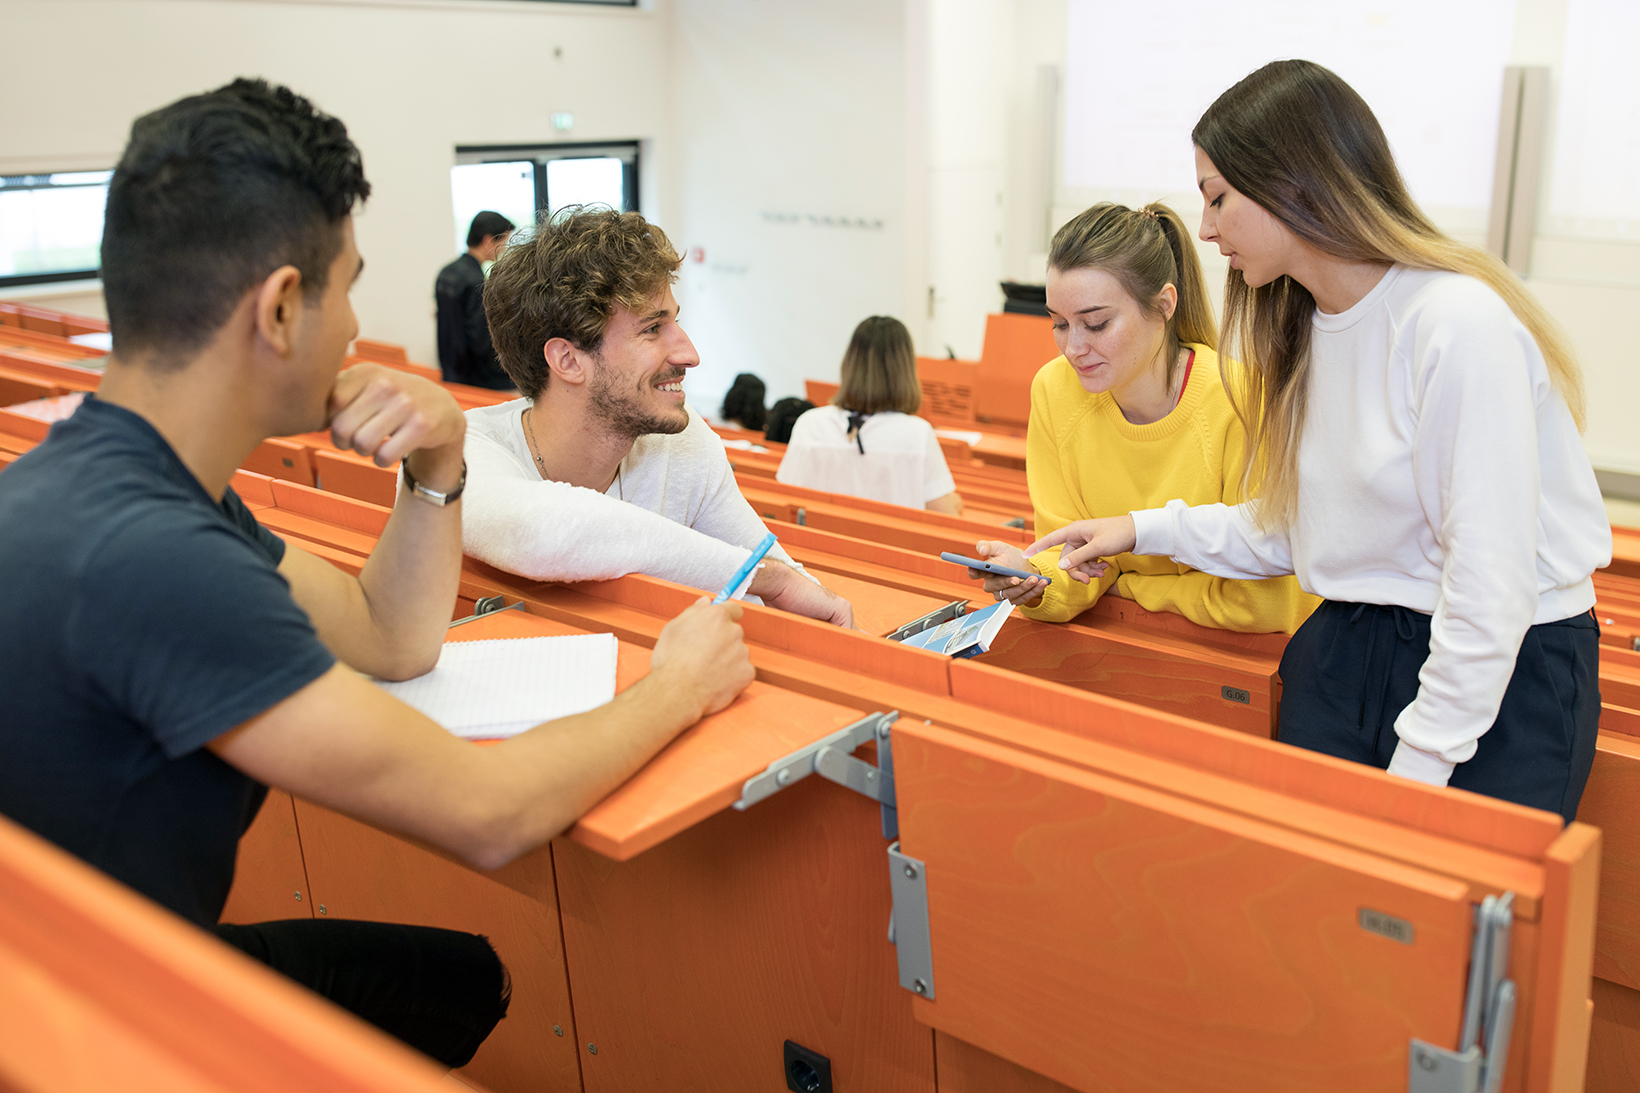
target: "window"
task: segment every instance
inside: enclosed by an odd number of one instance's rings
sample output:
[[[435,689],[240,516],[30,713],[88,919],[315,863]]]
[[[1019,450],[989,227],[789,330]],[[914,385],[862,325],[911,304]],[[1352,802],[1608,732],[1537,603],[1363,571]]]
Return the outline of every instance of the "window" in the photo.
[[[526,146],[458,147],[451,178],[455,236],[458,250],[465,250],[467,232],[474,214],[486,209],[500,212],[522,228],[529,226],[540,209],[552,214],[569,205],[600,204],[621,211],[638,210],[638,142],[611,143]]]
[[[0,286],[95,278],[99,269],[104,212],[111,171],[0,176]]]

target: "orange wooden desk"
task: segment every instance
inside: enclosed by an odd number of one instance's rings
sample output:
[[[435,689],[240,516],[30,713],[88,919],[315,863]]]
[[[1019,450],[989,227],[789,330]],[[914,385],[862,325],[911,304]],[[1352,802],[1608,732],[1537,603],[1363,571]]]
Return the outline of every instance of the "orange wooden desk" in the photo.
[[[0,817],[0,1088],[19,1093],[101,1093],[110,1089],[138,1093],[206,1093],[227,1090],[285,1093],[294,1088],[340,1093],[434,1093],[448,1089],[438,1068],[377,1031],[293,984],[15,824]]]
[[[889,914],[887,874],[877,808],[863,799],[804,785],[758,814],[728,810],[748,778],[795,749],[856,719],[854,710],[756,683],[730,708],[689,730],[559,840],[493,874],[485,874],[300,800],[293,814],[308,888],[306,904],[333,916],[411,921],[489,934],[514,974],[514,1008],[466,1072],[501,1093],[541,1089],[635,1090],[666,1074],[679,1089],[758,1089],[778,1080],[782,1042],[788,1037],[831,1056],[854,1076],[852,1089],[933,1090],[933,1044],[902,1003],[892,1008],[893,955],[880,936]],[[257,833],[269,865],[245,863],[235,897],[259,874],[279,874],[266,888],[281,912],[291,907],[289,839],[270,831]],[[508,610],[451,630],[452,641],[572,632],[575,628]],[[625,687],[647,670],[648,650],[623,642],[618,685]],[[251,918],[262,912],[241,902],[231,910]],[[872,942],[852,951],[857,936]],[[275,810],[270,828],[286,820]]]
[[[968,700],[953,706],[950,701],[937,695],[937,685],[920,694],[907,693],[907,688],[917,689],[908,679],[899,689],[907,719],[932,714],[935,721],[959,726],[968,736],[983,735],[1001,750],[993,753],[948,734],[942,736],[937,728],[924,729],[902,718],[903,729],[897,729],[896,741],[900,741],[909,736],[920,741],[925,740],[939,753],[907,752],[914,757],[906,762],[938,762],[941,778],[952,781],[929,784],[927,800],[921,797],[922,790],[912,791],[910,783],[900,779],[901,761],[897,752],[895,762],[902,814],[908,817],[914,813],[927,812],[932,827],[914,826],[907,818],[903,827],[907,852],[929,854],[928,868],[931,877],[937,872],[935,861],[939,855],[949,853],[961,856],[970,863],[960,866],[968,897],[1012,882],[1003,878],[1019,877],[1018,897],[1027,901],[1023,904],[1016,903],[981,916],[982,922],[974,919],[972,900],[959,900],[964,909],[951,911],[957,919],[938,917],[933,918],[934,937],[951,937],[951,944],[962,954],[982,952],[978,965],[970,970],[976,978],[965,1002],[954,1005],[942,1005],[943,996],[930,1004],[918,1003],[919,1018],[934,1026],[987,1049],[993,1054],[1009,1058],[1043,1072],[1068,1079],[1079,1088],[1238,1088],[1245,1082],[1247,1088],[1315,1088],[1304,1083],[1317,1081],[1318,1073],[1311,1068],[1319,1057],[1311,1053],[1285,1082],[1272,1082],[1270,1044],[1266,1043],[1255,1050],[1248,1048],[1259,1061],[1256,1065],[1250,1061],[1244,1074],[1226,1076],[1200,1061],[1184,1064],[1184,1071],[1176,1071],[1172,1077],[1146,1078],[1144,1066],[1134,1063],[1131,1070],[1121,1069],[1121,1082],[1106,1084],[1110,1073],[1105,1069],[1113,1057],[1105,1052],[1121,1053],[1125,1049],[1113,1040],[1100,1039],[1100,1049],[1094,1050],[1089,1042],[1090,1030],[1105,1027],[1100,1018],[1125,1012],[1124,1008],[1132,1004],[1127,988],[1135,981],[1131,977],[1143,978],[1144,961],[1127,967],[1120,978],[1123,986],[1113,985],[1108,974],[1110,968],[1091,968],[1073,984],[1041,991],[1042,977],[1050,974],[1050,966],[1065,960],[1068,953],[1088,951],[1089,943],[1080,933],[1088,929],[1085,909],[1102,900],[1109,903],[1115,916],[1107,930],[1095,930],[1096,936],[1109,938],[1108,943],[1093,944],[1093,949],[1104,949],[1102,953],[1088,956],[1094,964],[1122,958],[1118,955],[1137,942],[1132,931],[1121,926],[1124,914],[1119,908],[1153,904],[1154,896],[1139,897],[1138,889],[1119,895],[1108,892],[1101,895],[1099,890],[1113,884],[1120,888],[1121,884],[1094,864],[1113,852],[1109,838],[1120,838],[1121,824],[1114,827],[1093,820],[1115,807],[1104,793],[1114,787],[1108,783],[1101,783],[1099,800],[1107,803],[1086,805],[1092,810],[1084,821],[1073,822],[1069,816],[1058,815],[1059,806],[1064,804],[1071,782],[1080,785],[1082,791],[1091,792],[1091,783],[1081,783],[1081,777],[1053,766],[1083,746],[1075,741],[1089,732],[1099,733],[1117,708],[1128,712],[1121,717],[1134,719],[1126,723],[1137,729],[1137,722],[1144,721],[1147,727],[1135,735],[1118,733],[1123,741],[1155,757],[1157,747],[1168,748],[1161,740],[1160,726],[1168,722],[1188,726],[1196,733],[1223,733],[1213,741],[1231,752],[1250,760],[1256,755],[1262,763],[1278,759],[1283,763],[1319,764],[1330,768],[1325,776],[1332,789],[1340,789],[1344,781],[1360,779],[1378,779],[1387,781],[1387,776],[1316,756],[1298,752],[1233,734],[1153,714],[1141,714],[1122,704],[1056,688],[1051,684],[1025,683],[1014,677],[1011,683],[1004,683],[997,671],[980,664],[964,662],[948,666],[951,679],[951,697]],[[1569,936],[1553,945],[1569,959],[1586,964],[1588,947],[1592,944],[1593,886],[1595,863],[1591,856],[1595,836],[1590,828],[1576,827],[1560,843],[1559,824],[1554,818],[1462,794],[1448,793],[1442,795],[1448,805],[1460,802],[1462,808],[1476,807],[1494,814],[1500,819],[1506,813],[1525,823],[1530,815],[1540,818],[1531,821],[1537,833],[1521,842],[1489,843],[1493,850],[1504,853],[1504,858],[1493,859],[1501,872],[1493,876],[1509,875],[1515,879],[1509,883],[1520,894],[1524,894],[1523,907],[1523,918],[1519,926],[1522,967],[1530,966],[1535,954],[1540,958],[1547,950],[1539,944],[1536,928],[1529,925],[1532,917],[1546,911],[1549,903],[1561,902],[1563,893],[1551,891],[1550,873],[1558,878],[1552,884],[1565,884],[1564,895],[1573,916],[1583,923],[1581,941]],[[1477,861],[1476,854],[1486,855],[1475,846],[1437,850],[1439,840],[1448,836],[1440,834],[1442,822],[1430,811],[1420,810],[1415,820],[1403,812],[1404,822],[1410,821],[1413,829],[1394,832],[1374,827],[1373,845],[1376,853],[1389,853],[1398,864],[1380,876],[1380,880],[1393,875],[1395,885],[1407,879],[1400,871],[1403,867],[1431,868],[1431,859],[1422,856],[1427,851],[1443,864],[1440,869],[1453,868],[1461,861],[1473,864]],[[1555,1002],[1540,1000],[1542,1024],[1537,1026],[1531,1035],[1541,1044],[1538,1050],[1545,1052],[1543,1066],[1551,1071],[1562,1066],[1577,1070],[1581,1068],[1582,1040],[1587,1028],[1587,978],[1580,987],[1571,987],[1576,1002],[1564,1004],[1565,998]],[[586,586],[585,590],[552,594],[542,591],[536,594],[546,607],[584,618],[589,624],[608,625],[613,623],[635,628],[642,624],[632,616],[633,599],[619,590],[606,586],[602,589]],[[843,655],[824,657],[824,663],[814,665],[810,672],[811,686],[827,689],[838,701],[877,703],[893,685],[859,677],[850,684],[825,682],[827,667],[848,660]],[[1288,825],[1291,835],[1314,836],[1327,829],[1319,814],[1294,802],[1279,804],[1273,799],[1265,799],[1258,805],[1249,805],[1247,815]],[[1146,817],[1133,832],[1135,860],[1134,882],[1143,885],[1148,863],[1158,851],[1160,831],[1152,827],[1152,823],[1162,823],[1156,812],[1146,812]],[[1193,784],[1200,775],[1193,775],[1181,768],[1163,772],[1158,768],[1146,768],[1149,773],[1141,778],[1136,768],[1127,768],[1122,776],[1141,780],[1147,785],[1170,794],[1181,793],[1181,786]],[[1081,710],[1067,719],[1070,723],[1056,735],[1042,736],[1043,729],[1032,729],[1029,723],[1015,720],[1021,715],[1034,721],[1039,717],[1050,716],[1053,703],[1075,702]],[[1190,964],[1213,960],[1214,946],[1227,942],[1226,936],[1211,921],[1199,921],[1182,929],[1201,929],[1204,948],[1189,955],[1181,952],[1176,958]],[[1037,830],[1048,841],[1041,843],[1042,863],[1021,875],[1019,855],[1025,848],[1018,840],[1028,836],[1018,827],[1024,822],[1029,830]],[[1070,861],[1081,861],[1076,845],[1080,838],[1089,838],[1086,864],[1064,869],[1063,876],[1042,872],[1054,855],[1054,846],[1069,854]],[[1467,922],[1467,905],[1461,891],[1473,893],[1475,880],[1470,878],[1467,889],[1450,889],[1450,927],[1462,934],[1462,924]],[[1204,783],[1189,793],[1194,800],[1217,805],[1236,795],[1228,783],[1219,781],[1211,789]],[[1535,1081],[1527,1081],[1525,1068],[1533,1064],[1523,1059],[1522,1068],[1509,1085],[1514,1088],[1572,1088],[1563,1083],[1552,1082],[1550,1073],[1539,1074]],[[1197,1003],[1185,1004],[1180,995],[1167,1004],[1158,1003],[1153,1018],[1165,1011],[1178,1016],[1178,1005],[1191,1010],[1191,1017],[1183,1019],[1198,1033],[1202,1028],[1194,1024],[1202,1015],[1193,1008]],[[1172,1042],[1174,1051],[1182,1050],[1189,1056],[1208,1049],[1175,1025],[1174,1032],[1180,1034]],[[1366,1058],[1353,1058],[1341,1064],[1336,1074],[1329,1072],[1326,1081],[1348,1074],[1358,1074],[1371,1065]],[[1040,1050],[1044,1046],[1043,1030],[1052,1027],[1065,1029],[1059,1041],[1045,1057]],[[752,609],[747,612],[754,625],[749,627],[748,636],[754,643],[770,637],[752,616],[765,614]],[[1102,774],[1109,774],[1118,764],[1119,756],[1101,752],[1101,758],[1093,764]],[[1039,820],[1026,820],[1022,811],[1025,800],[1034,800],[1045,810]],[[1334,806],[1347,809],[1346,800],[1363,801],[1355,792],[1343,792],[1342,797],[1330,793],[1325,796]],[[1333,828],[1335,838],[1347,838],[1340,833],[1346,829],[1355,830],[1362,818],[1348,819],[1341,816],[1335,818],[1341,827]],[[1455,940],[1451,967],[1461,969],[1465,958],[1464,939]],[[1386,793],[1424,792],[1420,788],[1404,785],[1386,787],[1381,780],[1375,784],[1377,790]],[[1250,995],[1236,995],[1237,1001],[1223,1003],[1233,1009],[1244,1006],[1256,1008],[1256,992]],[[1430,965],[1421,958],[1407,966],[1409,974],[1416,976],[1430,972]],[[1041,935],[1034,941],[1026,939],[1021,923],[1041,924]],[[1233,1051],[1226,1040],[1215,1039],[1213,1048],[1208,1053],[1222,1059],[1219,1053]],[[1214,892],[1227,878],[1222,876],[1193,890],[1199,893]],[[1311,1025],[1307,1031],[1319,1038],[1318,1042],[1331,1042],[1332,1034]],[[1559,936],[1562,927],[1553,915],[1539,920]],[[774,667],[767,655],[754,650],[754,659],[763,671],[766,665]],[[953,1073],[946,1067],[946,1057],[942,1054],[940,1071],[942,1087]],[[1024,791],[1022,780],[1043,788],[1029,791],[1035,795],[1028,798],[1019,796]],[[1340,914],[1354,914],[1353,907],[1346,913],[1342,910],[1342,904],[1351,902],[1342,892],[1352,890],[1345,884],[1337,898],[1342,900]],[[1100,1009],[1105,1003],[1099,1003],[1088,997],[1088,992],[1108,998],[1111,1009]],[[1198,750],[1187,748],[1192,763],[1200,763],[1205,757]],[[1547,864],[1558,855],[1565,856],[1565,869]],[[974,817],[969,825],[963,827],[957,819],[965,811]],[[1285,848],[1282,853],[1292,850],[1287,835],[1274,839]],[[1381,1081],[1397,1069],[1381,1063],[1385,1069],[1378,1071]],[[1406,1020],[1410,1011],[1391,1007],[1397,1014],[1396,1021]],[[1466,821],[1461,826],[1471,839],[1478,831]],[[1405,1057],[1403,1053],[1395,1062],[1404,1079]],[[1518,865],[1508,865],[1506,861],[1513,854],[1523,855]],[[779,620],[794,630],[804,620]],[[941,953],[950,951],[935,947],[936,964],[946,959]],[[1309,777],[1313,780],[1322,780],[1321,770],[1312,768]],[[1255,949],[1275,942],[1262,940],[1254,941],[1249,937]],[[793,634],[788,636],[793,645],[808,645]],[[1040,960],[1019,952],[1021,946],[1030,953],[1042,953]],[[1539,866],[1527,865],[1526,858],[1536,858],[1544,863]],[[606,594],[613,596],[601,607],[596,600]],[[1169,945],[1179,936],[1171,931],[1179,927],[1169,927]],[[934,902],[938,893],[930,883],[929,899]],[[1551,1045],[1560,1042],[1559,1037],[1565,1037],[1564,1051]],[[1202,817],[1192,811],[1190,823],[1197,823]],[[1180,983],[1197,983],[1197,977],[1188,977]],[[1182,900],[1184,891],[1192,886],[1186,882],[1179,891]],[[1364,829],[1349,838],[1365,838]],[[1346,1020],[1340,1011],[1339,1018],[1354,1027],[1352,1018]],[[966,957],[952,953],[960,965]],[[1230,759],[1231,765],[1240,768],[1240,760]],[[1038,696],[1049,704],[1033,701],[1031,696]],[[1057,974],[1056,983],[1065,980],[1062,972]],[[1139,915],[1134,922],[1145,921],[1147,915]],[[1444,819],[1455,820],[1457,815],[1448,813]],[[1328,960],[1340,958],[1335,949]],[[1180,990],[1189,995],[1191,988],[1181,986]],[[1232,900],[1230,906],[1249,906]],[[839,641],[852,640],[846,635],[839,635]],[[1203,861],[1216,858],[1213,850]],[[1334,942],[1327,942],[1321,947],[1331,949]],[[1292,786],[1294,782],[1282,781],[1282,787]],[[1542,883],[1532,880],[1532,876],[1542,876]],[[1547,1062],[1551,1056],[1561,1060],[1557,1063]],[[537,604],[536,596],[531,596],[532,608]],[[769,625],[779,625],[777,620],[767,620]],[[988,768],[983,765],[982,759],[992,763]],[[1548,869],[1549,873],[1537,873],[1537,869]],[[1196,744],[1206,743],[1204,739],[1197,738]],[[1261,849],[1254,856],[1261,856],[1266,852]],[[1323,890],[1332,891],[1331,886],[1323,885]],[[1310,993],[1312,1001],[1321,995]],[[1235,958],[1223,957],[1234,964]],[[1560,975],[1543,969],[1545,974]],[[1040,780],[1051,773],[1047,782]],[[1580,893],[1573,897],[1573,887]],[[1005,950],[1011,950],[1013,955],[1005,955]],[[1370,1082],[1361,1088],[1374,1087]],[[1101,708],[1106,717],[1098,716]],[[1398,1036],[1399,1031],[1385,1035]],[[611,582],[612,586],[627,582]]]
[[[1623,871],[1640,867],[1640,843],[1632,819],[1635,801],[1640,799],[1640,781],[1631,772],[1637,765],[1631,748],[1603,733],[1595,771],[1585,798],[1585,816],[1609,828],[1607,873],[1609,895],[1601,904],[1599,943],[1601,974],[1614,984],[1636,985],[1623,968],[1640,966],[1635,954],[1640,932],[1640,909],[1616,895]],[[827,565],[877,581],[885,580],[884,573],[901,573],[900,588],[934,591],[936,599],[954,591],[958,599],[965,589],[961,584],[938,589],[939,578],[921,575],[949,567],[935,559],[811,529],[789,526],[780,529],[787,546],[805,563],[824,573]],[[1117,620],[1128,614],[1134,622],[1142,615],[1151,627],[1163,622],[1186,628],[1185,638],[1193,638],[1197,629],[1172,616],[1152,617],[1127,601],[1105,600],[1095,610]],[[1253,647],[1240,653],[1274,658],[1279,652],[1280,635],[1225,635],[1223,639],[1247,642]],[[477,596],[498,590],[496,585],[483,583],[498,576],[503,586],[517,578],[480,573],[481,586],[464,590],[464,595]],[[321,495],[280,485],[276,487],[304,502],[327,500]],[[1218,725],[1234,723],[1209,707],[1201,707],[1196,714]],[[1065,647],[1072,632],[1085,624],[1081,621],[1059,629],[1058,646]],[[370,535],[347,544],[366,554],[374,539]],[[1640,1030],[1640,1021],[1614,1031],[1624,1036]],[[1171,682],[1157,688],[1171,700],[1177,695]],[[329,504],[363,512],[363,507],[335,499]],[[530,584],[523,581],[521,586],[505,588],[511,594],[518,594]],[[1142,694],[1143,688],[1135,692],[1155,705],[1155,694]],[[373,518],[384,521],[387,513],[380,509]],[[1623,1000],[1607,1000],[1609,1010]],[[1119,681],[1125,673],[1111,672]],[[1142,681],[1144,672],[1132,673]],[[326,528],[317,528],[322,539]]]
[[[1452,1041],[1462,994],[1471,898],[1507,887],[1521,900],[1512,949],[1523,1001],[1506,1089],[1571,1089],[1581,1069],[1596,834],[1581,825],[1561,834],[1555,818],[1480,798],[1395,782],[1378,772],[1043,684],[1004,690],[995,670],[906,651],[949,670],[948,682],[928,676],[895,730],[895,773],[905,849],[927,868],[936,998],[914,1003],[918,1019],[938,1029],[939,1088],[1041,1089],[1019,1063],[1087,1090],[1389,1088],[1406,1073],[1406,1036]],[[868,1027],[851,1038],[821,1026],[803,1034],[838,1063],[838,1089],[932,1089],[933,1049],[902,1020],[906,1003],[881,937],[887,882],[872,804],[813,778],[741,813],[720,813],[762,754],[724,765],[718,748],[704,747],[694,763],[675,745],[673,770],[658,761],[552,847],[577,1040],[600,1048],[580,1055],[585,1089],[634,1089],[663,1074],[678,1088],[765,1089],[781,1032],[767,1029],[770,1010]],[[1359,903],[1412,921],[1422,946],[1399,947],[1354,926]],[[604,604],[629,627],[641,624],[629,601],[570,594],[560,606],[595,616]],[[359,875],[380,851],[359,843],[358,857],[337,862],[336,877]],[[753,726],[793,720],[783,696],[780,718],[761,714],[731,733],[737,751]],[[422,879],[397,858],[372,870],[414,887]],[[896,1028],[894,1051],[878,1046]]]

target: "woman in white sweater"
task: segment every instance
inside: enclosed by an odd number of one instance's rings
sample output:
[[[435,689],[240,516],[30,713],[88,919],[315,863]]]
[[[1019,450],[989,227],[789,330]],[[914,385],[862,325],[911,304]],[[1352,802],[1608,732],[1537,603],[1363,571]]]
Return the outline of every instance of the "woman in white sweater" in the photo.
[[[1411,201],[1372,111],[1340,78],[1310,61],[1280,61],[1258,70],[1218,98],[1192,131],[1204,208],[1201,235],[1231,260],[1224,314],[1229,352],[1250,366],[1245,389],[1230,392],[1249,427],[1249,504],[1168,507],[1070,525],[1030,548],[1064,544],[1060,564],[1081,581],[1104,570],[1098,559],[1128,551],[1162,555],[1227,578],[1293,575],[1325,601],[1290,641],[1281,667],[1280,739],[1432,784],[1468,789],[1574,817],[1592,761],[1600,706],[1592,571],[1610,561],[1610,527],[1578,432],[1583,410],[1581,378],[1563,335],[1518,280],[1496,258],[1443,236]]]
[[[808,410],[796,420],[776,477],[781,483],[960,515],[961,501],[932,425],[915,414],[922,402],[911,334],[897,318],[875,315],[858,324],[841,364],[839,390],[831,405]]]

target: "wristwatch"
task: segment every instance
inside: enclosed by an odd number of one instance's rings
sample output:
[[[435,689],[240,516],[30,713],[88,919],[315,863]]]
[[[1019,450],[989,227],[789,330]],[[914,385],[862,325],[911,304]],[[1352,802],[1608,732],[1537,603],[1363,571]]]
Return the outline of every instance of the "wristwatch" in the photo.
[[[439,506],[446,506],[458,500],[464,491],[467,474],[467,467],[464,459],[460,478],[455,488],[447,493],[431,490],[416,480],[409,469],[408,459],[401,463],[401,471],[405,485],[414,495],[432,504]]]

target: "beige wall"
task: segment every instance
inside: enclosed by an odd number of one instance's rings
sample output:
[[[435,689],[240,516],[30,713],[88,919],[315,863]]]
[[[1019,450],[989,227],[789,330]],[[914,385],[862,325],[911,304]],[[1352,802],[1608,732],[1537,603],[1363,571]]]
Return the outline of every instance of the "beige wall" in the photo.
[[[547,116],[556,110],[574,113],[573,140],[651,138],[649,167],[664,165],[670,57],[664,10],[606,9],[588,5],[426,0],[5,0],[4,25],[8,43],[74,43],[56,48],[10,48],[0,78],[0,173],[110,167],[136,115],[184,95],[219,85],[239,75],[258,75],[288,84],[347,122],[376,191],[356,224],[367,267],[353,295],[362,331],[406,344],[416,360],[435,361],[431,287],[438,269],[452,258],[449,172],[456,144],[547,143],[556,137]],[[645,205],[653,209],[660,196],[651,184]]]
[[[1041,101],[1041,68],[1067,59],[1065,0],[661,0],[638,10],[496,0],[6,0],[8,41],[75,41],[74,50],[13,50],[0,75],[0,172],[109,167],[135,114],[246,72],[286,81],[347,120],[377,189],[358,226],[369,268],[354,295],[363,330],[434,360],[430,281],[450,255],[448,171],[456,144],[551,141],[550,112],[574,113],[573,139],[643,139],[643,206],[690,254],[677,291],[704,363],[689,388],[696,405],[710,411],[736,371],[764,374],[772,397],[800,392],[803,378],[832,379],[850,328],[867,313],[892,313],[907,321],[922,352],[978,356],[986,313],[1000,306],[999,279],[1040,277],[1046,233],[1092,200],[1169,200],[1191,221],[1200,209],[1188,178],[1171,194],[1072,192],[1044,176],[1057,151],[1042,141],[1044,109],[1063,117],[1062,103]],[[1624,319],[1640,312],[1640,245],[1538,234],[1530,282],[1572,335],[1588,375],[1591,415],[1585,441],[1597,466],[1640,473],[1640,371],[1631,364]],[[1513,61],[1559,66],[1566,0],[1519,0]],[[94,312],[94,300],[79,290],[42,303]],[[1210,283],[1225,273],[1215,247],[1201,247]]]
[[[834,378],[854,325],[871,314],[904,315],[908,209],[905,179],[906,121],[904,19],[897,0],[774,0],[673,0],[671,135],[676,151],[662,185],[677,196],[679,214],[664,225],[680,249],[688,248],[677,291],[684,324],[703,361],[685,387],[694,406],[714,414],[735,373],[751,372],[765,379],[769,400],[802,393],[806,378]]]

